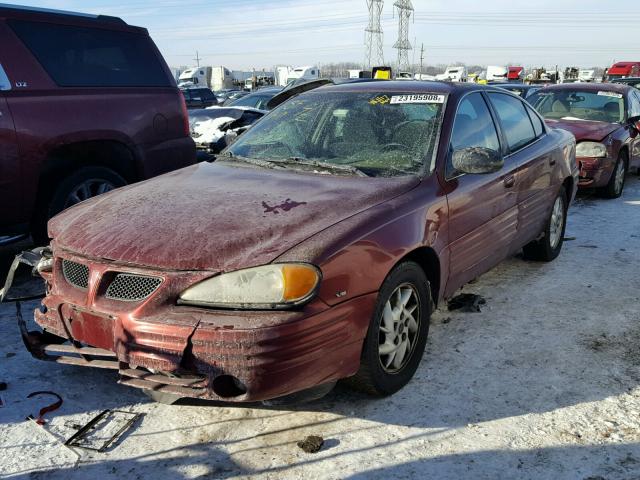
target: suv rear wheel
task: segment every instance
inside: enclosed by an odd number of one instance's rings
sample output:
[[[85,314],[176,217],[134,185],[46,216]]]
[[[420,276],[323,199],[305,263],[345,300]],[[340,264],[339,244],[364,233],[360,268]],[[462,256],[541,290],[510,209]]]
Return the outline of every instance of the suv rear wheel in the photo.
[[[105,167],[95,166],[89,166],[81,168],[63,179],[54,188],[46,203],[40,205],[34,221],[32,236],[37,244],[45,244],[48,240],[46,225],[49,219],[66,209],[83,201],[127,184],[121,176],[112,170]]]

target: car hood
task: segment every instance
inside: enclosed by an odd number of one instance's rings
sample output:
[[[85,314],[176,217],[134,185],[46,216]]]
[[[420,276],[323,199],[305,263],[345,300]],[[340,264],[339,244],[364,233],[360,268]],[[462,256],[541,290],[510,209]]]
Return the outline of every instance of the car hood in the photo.
[[[349,217],[410,190],[420,183],[417,177],[379,178],[349,177],[235,166],[225,163],[202,163],[108,193],[73,207],[52,219],[48,226],[56,249],[64,249],[83,256],[161,269],[228,271],[269,263],[285,252],[311,236]]]
[[[587,140],[599,142],[603,140],[609,135],[620,127],[619,124],[595,121],[571,120],[564,119],[560,120],[555,120],[547,119],[546,121],[547,125],[553,128],[558,128],[566,130],[572,133],[576,138],[577,142]]]

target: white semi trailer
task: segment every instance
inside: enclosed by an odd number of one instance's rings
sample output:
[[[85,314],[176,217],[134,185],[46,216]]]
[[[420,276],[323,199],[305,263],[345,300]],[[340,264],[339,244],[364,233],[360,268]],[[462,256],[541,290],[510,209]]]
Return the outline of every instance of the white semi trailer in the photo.
[[[179,86],[190,86],[207,87],[214,91],[233,88],[233,79],[232,72],[223,66],[203,66],[199,67],[193,67],[182,72],[179,78]]]

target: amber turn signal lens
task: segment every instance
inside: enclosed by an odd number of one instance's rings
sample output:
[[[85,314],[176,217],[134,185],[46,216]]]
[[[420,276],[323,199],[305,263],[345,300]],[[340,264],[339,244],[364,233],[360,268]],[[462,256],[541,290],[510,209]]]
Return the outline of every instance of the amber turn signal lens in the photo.
[[[300,264],[291,264],[282,266],[282,272],[284,283],[283,301],[288,303],[301,300],[309,296],[316,288],[320,279],[317,270],[311,266]]]

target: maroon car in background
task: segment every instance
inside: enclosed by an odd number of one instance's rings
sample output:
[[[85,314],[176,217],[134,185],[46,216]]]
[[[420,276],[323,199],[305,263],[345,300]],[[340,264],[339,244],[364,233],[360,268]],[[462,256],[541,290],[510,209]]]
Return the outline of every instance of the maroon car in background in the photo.
[[[0,243],[11,237],[31,233],[37,242],[46,242],[46,222],[51,216],[80,201],[121,186],[195,163],[195,146],[190,137],[186,107],[168,67],[145,29],[128,25],[119,18],[1,5],[0,10],[0,172]]]
[[[545,119],[549,127],[566,129],[576,136],[577,146],[576,154],[580,169],[580,177],[579,188],[598,188],[606,198],[617,198],[622,194],[626,175],[630,168],[640,169],[640,91],[630,86],[609,83],[602,84],[573,83],[546,87],[527,99]]]
[[[211,163],[202,163],[86,201],[56,216],[49,224],[52,248],[33,261],[46,281],[48,294],[34,315],[43,332],[28,332],[21,321],[24,342],[35,357],[64,363],[114,369],[120,373],[120,383],[140,388],[161,401],[192,397],[242,402],[271,400],[301,392],[325,392],[339,379],[351,377],[351,384],[375,395],[393,394],[411,380],[423,355],[433,306],[522,248],[526,259],[552,261],[562,249],[567,210],[576,192],[578,176],[573,135],[559,129],[548,129],[539,115],[523,99],[506,91],[469,84],[365,81],[324,87],[296,96],[265,116]]]

